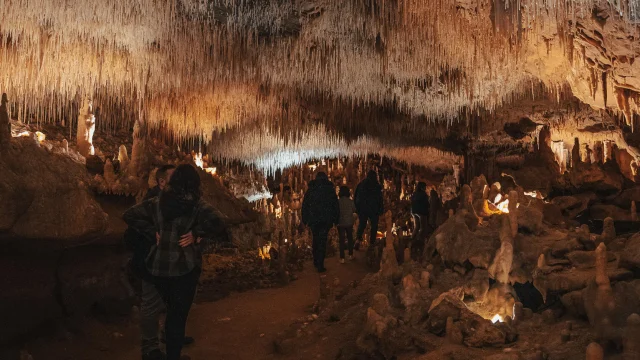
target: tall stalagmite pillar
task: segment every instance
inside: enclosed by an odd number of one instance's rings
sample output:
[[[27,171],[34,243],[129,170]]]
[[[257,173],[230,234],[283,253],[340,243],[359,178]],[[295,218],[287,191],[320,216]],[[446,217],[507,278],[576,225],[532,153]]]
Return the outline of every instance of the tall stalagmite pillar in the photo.
[[[143,122],[141,120],[137,120],[134,125],[133,136],[133,143],[132,148],[131,157],[129,161],[128,171],[130,175],[137,177],[142,177],[145,168],[146,144],[144,126]]]
[[[3,93],[1,98],[0,107],[0,146],[4,146],[10,143],[11,137],[11,130],[10,119],[8,109],[8,98],[6,94],[7,93]]]
[[[77,138],[77,146],[79,153],[85,157],[95,154],[92,138],[95,130],[95,117],[93,113],[92,101],[89,99],[85,99],[82,104],[82,107],[78,115]]]

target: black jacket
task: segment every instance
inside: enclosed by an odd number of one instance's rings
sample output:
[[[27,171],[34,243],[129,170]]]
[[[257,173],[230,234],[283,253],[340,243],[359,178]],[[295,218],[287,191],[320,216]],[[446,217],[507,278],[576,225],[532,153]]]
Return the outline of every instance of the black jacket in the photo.
[[[302,221],[305,225],[324,224],[332,225],[339,223],[339,204],[334,184],[326,178],[321,177],[311,181],[303,200],[302,209]]]
[[[365,215],[369,217],[379,216],[383,214],[384,210],[382,187],[376,179],[372,177],[366,177],[357,187],[355,193],[355,203],[358,215]]]
[[[424,216],[428,216],[430,207],[429,200],[428,196],[425,191],[418,190],[411,196],[411,210],[413,214]]]

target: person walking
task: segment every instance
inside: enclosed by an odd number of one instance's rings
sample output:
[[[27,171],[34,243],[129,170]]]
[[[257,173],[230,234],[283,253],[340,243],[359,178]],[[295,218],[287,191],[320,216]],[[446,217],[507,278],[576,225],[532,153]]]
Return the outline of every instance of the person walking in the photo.
[[[189,311],[192,305],[202,266],[202,259],[198,239],[208,237],[228,242],[229,238],[223,221],[224,217],[201,198],[200,177],[194,166],[185,164],[177,167],[159,196],[145,201],[127,210],[122,219],[132,228],[155,243],[145,261],[146,268],[157,290],[162,297],[167,308],[165,327],[166,341],[166,360],[186,360],[188,356],[180,357],[184,343],[186,323]]]
[[[429,202],[429,198],[426,192],[426,182],[419,182],[414,193],[411,198],[411,210],[413,219],[414,227],[412,239],[412,252],[414,257],[419,255],[424,248],[424,236],[427,234],[429,226],[429,210],[430,206]]]
[[[310,182],[302,203],[302,223],[310,227],[312,232],[312,244],[314,264],[318,272],[322,273],[326,271],[324,264],[329,229],[339,222],[339,205],[335,190],[333,183],[329,181],[327,174],[323,172],[318,172],[315,179]]]
[[[349,260],[353,260],[353,256],[354,242],[353,235],[354,215],[356,212],[355,202],[351,199],[351,194],[350,189],[346,186],[341,186],[339,192],[339,205],[340,219],[338,225],[340,260],[341,264],[345,262],[345,246],[347,245],[349,256]],[[349,242],[345,244],[345,240]]]
[[[357,186],[355,194],[355,204],[359,220],[359,224],[357,232],[357,240],[361,242],[368,221],[370,224],[370,246],[375,244],[378,227],[378,221],[384,210],[382,187],[379,183],[377,173],[371,169],[364,180]]]

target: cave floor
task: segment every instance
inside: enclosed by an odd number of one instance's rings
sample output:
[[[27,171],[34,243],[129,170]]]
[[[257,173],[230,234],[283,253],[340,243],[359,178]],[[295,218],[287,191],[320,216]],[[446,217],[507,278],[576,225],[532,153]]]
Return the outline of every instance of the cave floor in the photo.
[[[196,343],[186,348],[182,353],[189,355],[194,359],[218,359],[222,360],[253,359],[269,359],[273,357],[273,342],[279,333],[284,331],[301,318],[310,316],[313,304],[319,297],[320,279],[310,263],[306,263],[297,280],[284,287],[269,289],[253,290],[241,293],[235,293],[219,301],[198,303],[192,308],[187,327],[187,334],[196,338]],[[138,324],[129,318],[125,319],[99,319],[92,317],[63,326],[52,335],[45,336],[29,342],[26,347],[35,360],[43,359],[54,360],[90,360],[114,359],[129,360],[140,359]],[[361,280],[368,272],[363,260],[364,252],[356,253],[359,259],[352,263],[339,264],[337,256],[327,259],[328,279],[339,278],[342,284],[347,284],[355,280]]]

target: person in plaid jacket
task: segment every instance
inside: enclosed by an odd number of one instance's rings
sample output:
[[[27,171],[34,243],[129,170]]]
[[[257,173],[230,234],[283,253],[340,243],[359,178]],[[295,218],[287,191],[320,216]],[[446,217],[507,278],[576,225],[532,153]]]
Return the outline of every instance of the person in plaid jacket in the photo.
[[[195,294],[201,270],[202,260],[199,239],[206,237],[228,242],[229,238],[226,228],[223,215],[201,199],[200,176],[193,166],[186,164],[177,167],[171,177],[167,186],[159,195],[127,210],[122,219],[132,228],[155,243],[145,261],[147,269],[152,276],[153,282],[168,307],[165,325],[167,360],[179,360],[184,340],[186,322]]]

